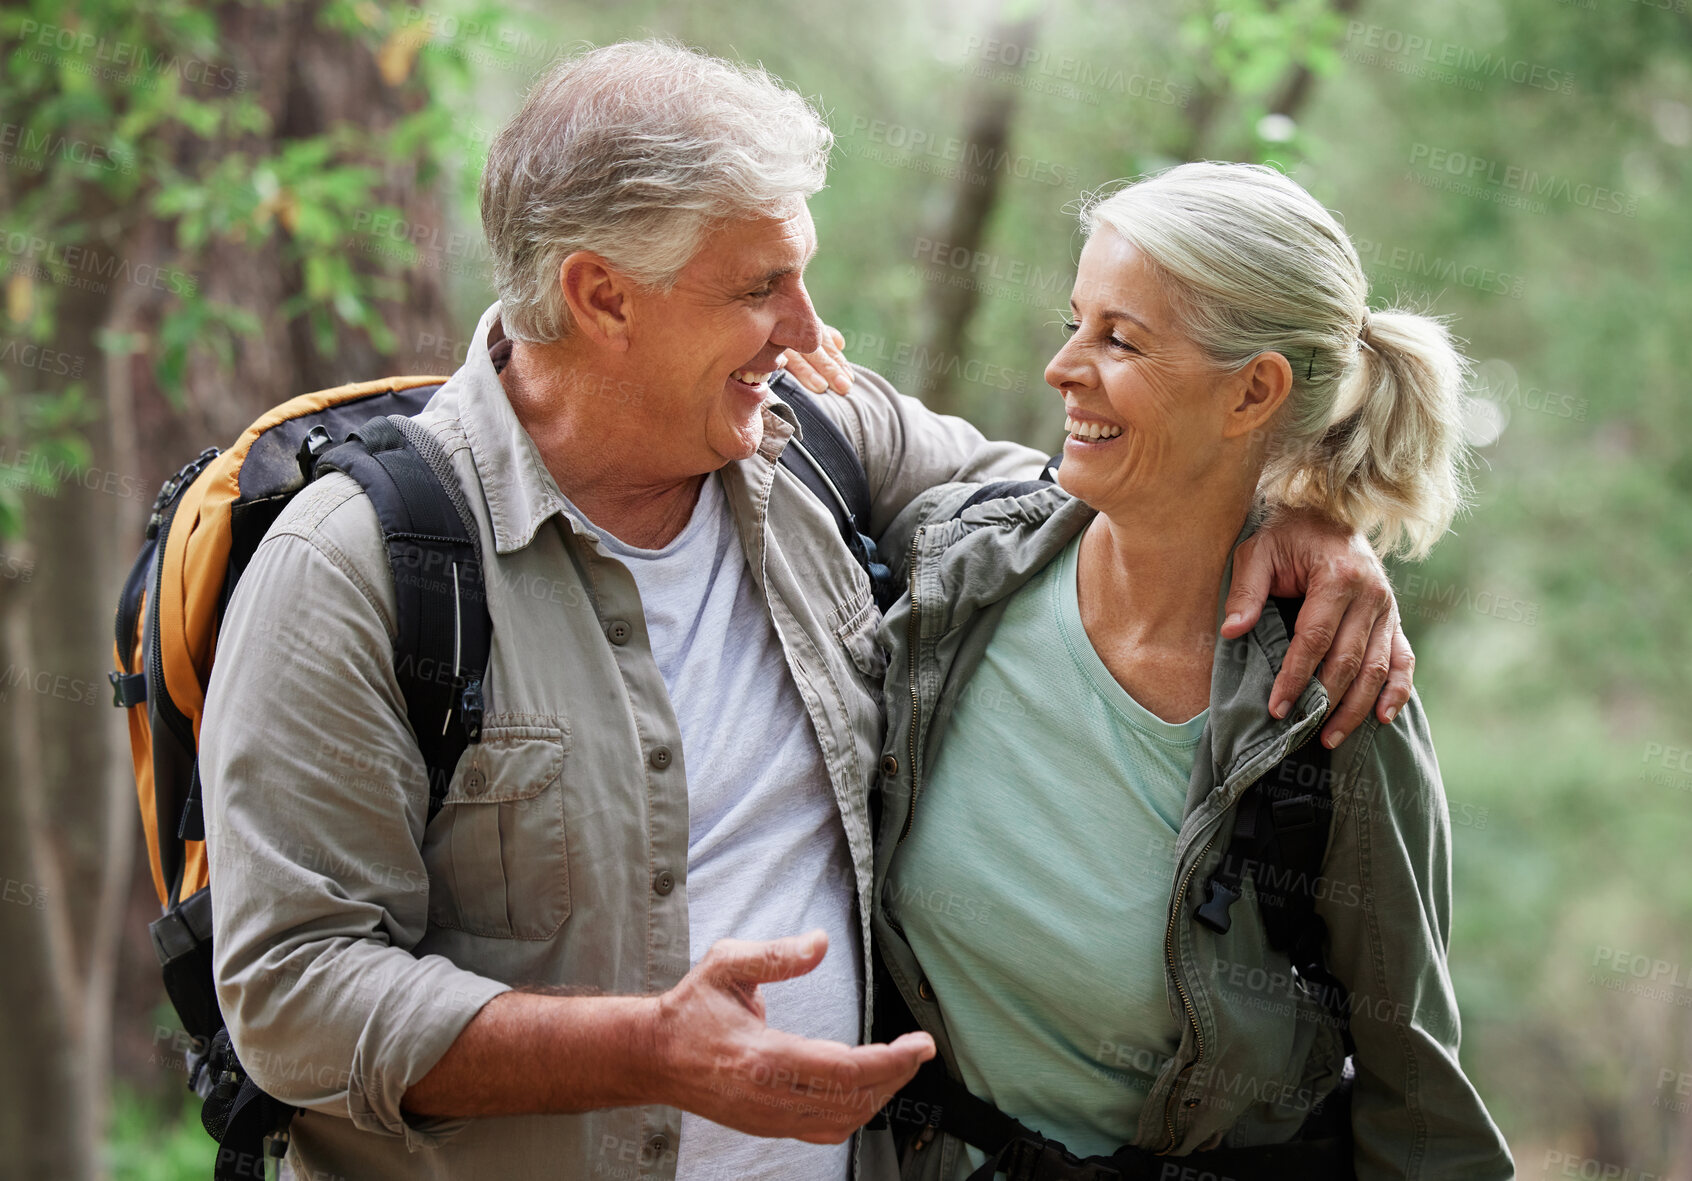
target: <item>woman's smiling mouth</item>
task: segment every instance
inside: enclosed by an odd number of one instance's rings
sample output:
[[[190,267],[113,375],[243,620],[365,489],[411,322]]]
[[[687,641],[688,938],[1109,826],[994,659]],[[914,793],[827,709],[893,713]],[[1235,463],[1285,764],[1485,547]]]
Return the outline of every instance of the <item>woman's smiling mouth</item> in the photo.
[[[1118,425],[1089,420],[1080,420],[1066,415],[1065,431],[1074,439],[1087,442],[1098,442],[1117,437],[1123,433],[1123,428]]]

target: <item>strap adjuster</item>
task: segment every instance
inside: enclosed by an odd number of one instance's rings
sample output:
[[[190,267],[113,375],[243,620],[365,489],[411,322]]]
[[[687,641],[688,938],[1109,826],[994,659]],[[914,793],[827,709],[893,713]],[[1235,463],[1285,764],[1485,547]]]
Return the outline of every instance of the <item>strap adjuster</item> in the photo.
[[[1080,1159],[1059,1144],[1043,1137],[1036,1139],[1024,1137],[1011,1141],[1005,1148],[998,1164],[1010,1181],[1123,1181],[1123,1173],[1105,1161]]]
[[[145,674],[141,673],[127,674],[113,671],[108,673],[108,680],[113,688],[113,707],[128,709],[144,703],[147,699]]]

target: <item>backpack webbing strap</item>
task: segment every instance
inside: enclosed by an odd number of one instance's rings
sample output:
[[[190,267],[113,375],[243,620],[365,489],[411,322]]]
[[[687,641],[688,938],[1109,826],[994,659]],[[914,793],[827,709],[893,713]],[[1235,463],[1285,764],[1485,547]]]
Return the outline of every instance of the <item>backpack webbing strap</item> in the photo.
[[[267,1157],[282,1157],[288,1142],[287,1128],[298,1109],[266,1093],[251,1080],[235,1054],[226,1028],[215,1035],[205,1065],[211,1084],[200,1114],[205,1130],[219,1146],[213,1169],[213,1181],[265,1181]]]
[[[1349,1027],[1349,994],[1343,983],[1328,969],[1326,959],[1327,927],[1315,904],[1327,850],[1333,812],[1331,754],[1314,734],[1245,790],[1236,806],[1234,823],[1220,863],[1208,879],[1205,900],[1196,907],[1195,918],[1212,931],[1225,934],[1231,927],[1230,907],[1242,896],[1242,878],[1250,874],[1269,946],[1286,954],[1299,977],[1313,988],[1342,1037],[1347,1055],[1355,1050]],[[1272,599],[1291,636],[1301,599]]]
[[[452,476],[431,464],[393,420],[378,416],[351,434],[346,442],[325,450],[315,463],[314,476],[333,469],[358,481],[373,505],[388,549],[396,596],[395,672],[428,774],[430,820],[440,808],[460,756],[467,746],[480,741],[483,710],[483,681],[490,650],[492,626],[487,607],[477,532],[473,520],[461,511],[443,483]]]
[[[833,515],[844,543],[868,576],[877,605],[885,612],[903,591],[879,555],[875,541],[867,534],[872,508],[867,474],[857,451],[840,427],[816,404],[815,397],[784,371],[779,371],[770,381],[798,418],[803,438],[792,438],[782,452],[779,462],[804,484]]]
[[[975,505],[998,499],[1018,497],[1050,487],[1056,482],[1053,478],[1054,464],[1048,464],[1039,480],[1027,481],[996,481],[981,485],[953,512],[953,519],[957,519],[967,510]]]
[[[835,421],[816,404],[816,397],[783,369],[772,376],[771,385],[794,411],[800,423],[804,446],[813,462],[822,469],[843,503],[835,504],[836,497],[825,490],[818,494],[824,501],[835,506],[837,518],[843,509],[861,529],[867,529],[872,507],[867,475],[855,448]],[[803,480],[803,476],[792,463],[787,465]],[[804,481],[816,491],[811,481]]]
[[[1215,1148],[1173,1158],[1127,1144],[1109,1155],[1082,1158],[975,1095],[949,1076],[939,1057],[924,1064],[887,1110],[904,1135],[895,1137],[921,1145],[908,1151],[939,1151],[930,1143],[936,1130],[957,1137],[985,1154],[986,1162],[970,1176],[969,1181],[989,1181],[1002,1171],[1013,1181],[1159,1181],[1175,1175],[1250,1178],[1254,1181],[1349,1181],[1354,1175],[1349,1130],[1349,1089],[1342,1089],[1322,1101],[1323,1112],[1314,1114],[1294,1141],[1246,1148]]]

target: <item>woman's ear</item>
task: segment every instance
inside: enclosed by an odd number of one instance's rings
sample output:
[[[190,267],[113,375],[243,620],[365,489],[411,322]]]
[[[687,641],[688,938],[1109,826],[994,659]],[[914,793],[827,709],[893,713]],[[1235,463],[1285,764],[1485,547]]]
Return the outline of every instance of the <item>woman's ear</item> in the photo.
[[[1285,357],[1277,352],[1265,352],[1253,358],[1234,376],[1223,434],[1225,438],[1246,437],[1265,428],[1289,395],[1293,379],[1290,365]]]
[[[560,265],[559,280],[574,331],[601,346],[621,351],[627,348],[632,313],[631,298],[633,284],[603,257],[588,251],[577,251],[566,257]]]

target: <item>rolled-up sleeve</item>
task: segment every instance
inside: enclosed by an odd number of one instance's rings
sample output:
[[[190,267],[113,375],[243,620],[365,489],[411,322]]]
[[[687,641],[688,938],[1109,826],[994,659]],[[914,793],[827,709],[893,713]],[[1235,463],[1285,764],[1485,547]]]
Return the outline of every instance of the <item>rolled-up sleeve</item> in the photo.
[[[905,507],[924,491],[947,482],[981,482],[998,479],[1038,479],[1049,456],[1021,444],[989,440],[964,418],[932,412],[919,400],[899,393],[884,377],[862,366],[853,365],[857,380],[846,397],[825,393],[815,400],[837,421],[854,444],[864,464],[872,494],[871,533],[879,538]]]
[[[374,512],[349,478],[334,474],[304,490],[285,510],[240,578],[223,620],[199,739],[214,917],[214,968],[219,1001],[239,1058],[259,1087],[288,1103],[350,1118],[360,1129],[404,1138],[411,1149],[440,1143],[466,1121],[413,1118],[401,1112],[401,1099],[437,1062],[480,1008],[508,987],[437,956],[413,954],[428,922],[429,881],[421,851],[427,804],[426,776],[394,673],[391,575]]]

